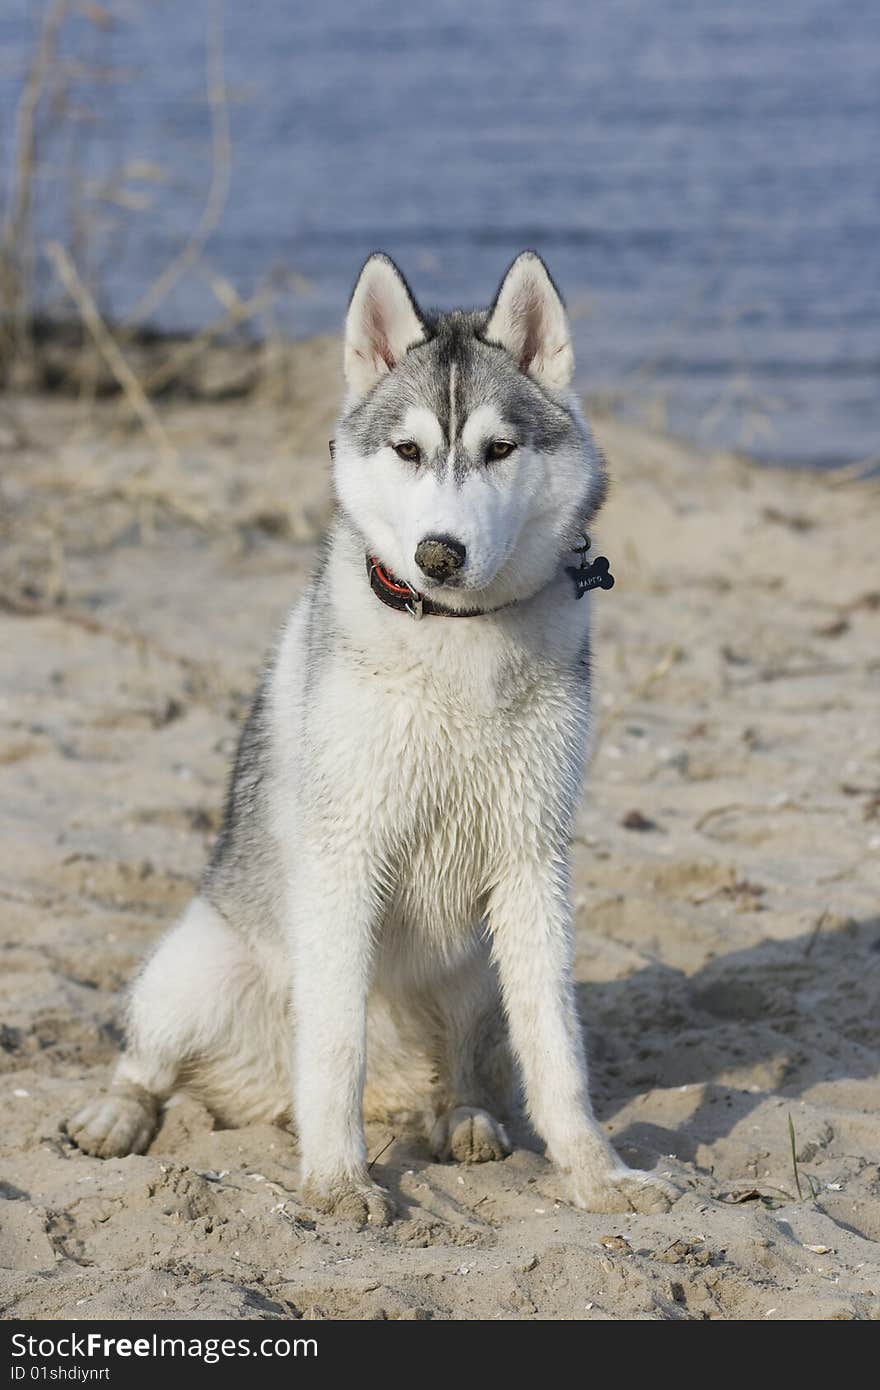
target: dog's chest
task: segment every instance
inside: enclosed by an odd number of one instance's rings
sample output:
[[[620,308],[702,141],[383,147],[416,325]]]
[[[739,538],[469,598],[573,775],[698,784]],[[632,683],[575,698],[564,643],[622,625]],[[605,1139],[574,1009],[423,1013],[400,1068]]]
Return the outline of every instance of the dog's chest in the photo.
[[[480,901],[511,857],[548,839],[565,813],[565,801],[582,759],[585,707],[556,668],[519,662],[505,654],[493,660],[484,654],[480,660],[441,670],[418,663],[400,671],[374,667],[340,683],[328,711],[342,736],[332,743],[351,798],[361,800],[360,820],[381,850],[389,882],[391,924],[452,937],[471,924]]]

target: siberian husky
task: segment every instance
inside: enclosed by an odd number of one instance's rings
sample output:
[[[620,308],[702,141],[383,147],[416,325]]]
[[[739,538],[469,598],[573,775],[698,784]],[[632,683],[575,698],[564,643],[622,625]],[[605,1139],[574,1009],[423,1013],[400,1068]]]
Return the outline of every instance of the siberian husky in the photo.
[[[573,559],[606,487],[602,460],[570,389],[574,355],[564,307],[541,258],[527,251],[514,260],[487,312],[423,313],[394,263],[379,253],[366,260],[350,301],[343,348],[347,394],[332,450],[336,511],[321,561],[266,667],[240,740],[221,833],[197,895],[133,984],[126,1045],[111,1089],[69,1120],[69,1133],[83,1151],[108,1158],[147,1149],[163,1102],[177,1089],[197,1095],[225,1123],[291,1119],[299,1136],[304,1200],[362,1223],[389,1221],[393,1201],[367,1170],[363,1112],[419,1111],[438,1159],[501,1160],[510,1150],[502,1120],[521,1085],[531,1122],[567,1178],[571,1201],[592,1211],[664,1210],[676,1194],[662,1179],[623,1165],[593,1115],[572,979],[568,841],[579,797],[590,724],[588,612]]]

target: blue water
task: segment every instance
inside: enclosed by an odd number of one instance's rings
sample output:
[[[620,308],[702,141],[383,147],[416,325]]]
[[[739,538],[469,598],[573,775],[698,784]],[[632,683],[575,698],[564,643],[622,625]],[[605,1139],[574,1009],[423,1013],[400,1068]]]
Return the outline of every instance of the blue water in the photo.
[[[225,59],[233,148],[230,195],[204,260],[246,296],[271,273],[277,290],[276,316],[284,331],[301,335],[338,327],[354,274],[365,253],[379,245],[397,258],[426,303],[487,302],[507,261],[524,245],[540,249],[565,292],[575,321],[580,383],[590,392],[610,392],[688,436],[742,447],[765,457],[828,464],[862,459],[880,452],[880,4],[875,0],[461,0],[292,3],[229,1],[225,17]],[[68,104],[77,107],[76,137],[54,131],[45,109],[38,217],[42,234],[69,230],[69,191],[78,160],[96,186],[130,160],[151,161],[165,171],[159,184],[137,171],[122,186],[153,201],[131,212],[98,197],[101,301],[113,315],[124,315],[193,228],[211,180],[210,127],[204,80],[208,0],[107,0],[120,16],[109,32],[76,18],[63,31],[64,52],[118,71],[98,88],[87,76],[71,74]],[[42,2],[6,0],[0,22],[0,137],[8,154],[11,113]],[[219,306],[200,272],[181,281],[152,317],[164,327],[193,327],[217,316]]]

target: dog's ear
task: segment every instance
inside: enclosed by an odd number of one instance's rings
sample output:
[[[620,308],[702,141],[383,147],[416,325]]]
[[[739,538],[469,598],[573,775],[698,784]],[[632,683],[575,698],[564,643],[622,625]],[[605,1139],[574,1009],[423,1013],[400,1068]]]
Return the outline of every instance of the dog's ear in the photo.
[[[533,251],[524,251],[513,261],[499,288],[484,333],[485,338],[504,347],[522,370],[551,391],[563,391],[571,380],[574,362],[570,331],[564,305],[542,259]]]
[[[397,364],[409,348],[427,338],[425,327],[406,281],[392,260],[382,253],[375,253],[368,258],[360,274],[350,302],[345,329],[344,366],[346,381],[353,402],[366,396],[380,378]]]

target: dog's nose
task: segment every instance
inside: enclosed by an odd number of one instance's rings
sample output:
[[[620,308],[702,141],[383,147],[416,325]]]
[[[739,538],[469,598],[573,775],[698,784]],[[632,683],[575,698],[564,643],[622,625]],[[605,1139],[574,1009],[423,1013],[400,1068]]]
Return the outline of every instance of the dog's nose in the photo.
[[[420,569],[430,578],[437,581],[445,581],[463,567],[466,556],[466,547],[455,539],[445,535],[425,537],[418,545],[415,552],[415,560]]]

